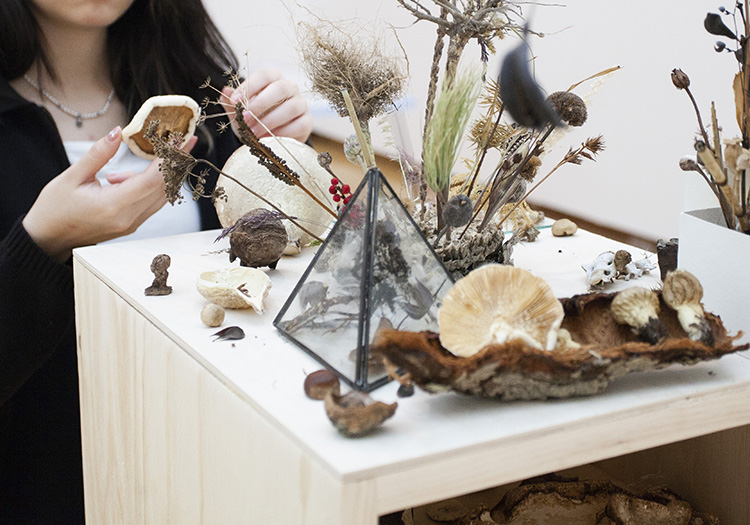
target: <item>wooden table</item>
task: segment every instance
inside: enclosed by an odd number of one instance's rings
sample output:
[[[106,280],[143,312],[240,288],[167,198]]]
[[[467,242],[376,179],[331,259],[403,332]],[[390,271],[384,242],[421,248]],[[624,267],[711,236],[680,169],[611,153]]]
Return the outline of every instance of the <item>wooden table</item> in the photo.
[[[312,359],[277,333],[270,323],[311,258],[311,253],[282,259],[271,275],[273,286],[262,317],[250,311],[229,311],[224,326],[242,325],[248,337],[236,342],[211,342],[215,330],[201,325],[198,313],[206,301],[195,291],[196,276],[202,271],[229,266],[227,254],[210,253],[226,246],[213,243],[216,231],[167,238],[110,244],[76,250],[74,255],[82,411],[86,514],[90,523],[210,523],[374,525],[382,514],[593,462],[619,479],[632,480],[645,475],[678,491],[696,507],[720,516],[724,523],[750,524],[750,359],[738,353],[713,362],[621,377],[602,395],[558,401],[505,403],[450,394],[431,395],[418,391],[412,398],[400,399],[397,414],[372,436],[352,440],[339,435],[326,417],[322,403],[306,399],[301,386],[306,374],[320,367]],[[514,261],[547,279],[560,297],[585,291],[585,278],[579,264],[593,260],[602,251],[628,248],[584,231],[560,240],[544,230],[536,242],[516,247]],[[171,255],[169,284],[175,289],[170,296],[145,297],[143,291],[154,279],[148,266],[159,252]],[[617,284],[615,289],[631,285],[658,286],[658,274]],[[375,390],[373,397],[390,402],[396,400],[396,384]]]

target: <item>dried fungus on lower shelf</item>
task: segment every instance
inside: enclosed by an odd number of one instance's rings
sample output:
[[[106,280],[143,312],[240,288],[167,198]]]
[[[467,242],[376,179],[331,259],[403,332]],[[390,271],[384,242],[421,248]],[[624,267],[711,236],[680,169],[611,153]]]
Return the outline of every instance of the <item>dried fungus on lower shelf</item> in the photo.
[[[509,400],[560,398],[600,393],[615,379],[630,373],[658,369],[677,363],[688,365],[719,358],[725,355],[750,348],[750,344],[736,344],[742,333],[730,336],[718,316],[706,312],[706,318],[714,337],[713,347],[689,339],[674,311],[662,304],[659,316],[669,336],[655,345],[641,342],[628,326],[617,324],[609,308],[615,294],[589,293],[561,300],[565,313],[562,326],[580,346],[567,346],[549,351],[534,348],[520,341],[489,345],[470,357],[456,357],[441,346],[436,332],[407,332],[381,326],[370,349],[385,360],[389,370],[397,371],[401,381],[410,381],[427,392],[454,391],[465,394]]]
[[[667,487],[656,487],[640,493],[628,490],[608,480],[568,478],[550,474],[521,482],[518,486],[508,489],[497,503],[493,501],[479,505],[468,505],[459,498],[433,503],[425,506],[415,521],[413,509],[406,510],[401,517],[404,525],[448,524],[453,525],[570,525],[718,525],[719,521],[715,516],[695,509],[690,503]]]

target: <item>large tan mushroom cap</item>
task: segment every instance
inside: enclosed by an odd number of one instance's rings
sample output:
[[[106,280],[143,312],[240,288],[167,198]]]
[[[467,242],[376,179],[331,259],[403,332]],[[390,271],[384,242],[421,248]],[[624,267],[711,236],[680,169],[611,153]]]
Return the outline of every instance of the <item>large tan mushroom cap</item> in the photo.
[[[223,171],[275,204],[288,215],[295,218],[304,227],[319,237],[323,237],[332,220],[332,216],[310,198],[301,188],[289,185],[274,177],[258,160],[246,146],[241,146],[232,154],[223,167]],[[330,202],[330,195],[326,191],[330,184],[331,175],[317,163],[318,153],[311,147],[293,139],[282,137],[265,137],[260,141],[286,162],[288,166],[300,176],[300,182],[323,202]],[[227,199],[216,199],[215,205],[220,222],[225,228],[235,224],[237,220],[250,210],[257,208],[271,209],[271,207],[225,176],[220,175],[217,180],[217,186],[224,187]],[[287,221],[283,221],[287,231],[290,242],[305,245],[312,241],[312,237]]]
[[[562,305],[545,281],[525,270],[510,266],[492,264],[475,269],[455,284],[447,294],[438,315],[441,344],[455,355],[465,357],[475,354],[489,344],[500,344],[513,340],[520,340],[536,348],[551,350],[555,347],[558,332],[564,316]]]
[[[156,158],[153,146],[143,135],[152,121],[159,120],[157,134],[165,138],[172,133],[183,133],[183,144],[193,136],[200,111],[198,104],[190,97],[182,95],[161,95],[152,97],[146,100],[130,122],[122,131],[122,139],[137,156],[151,160]]]

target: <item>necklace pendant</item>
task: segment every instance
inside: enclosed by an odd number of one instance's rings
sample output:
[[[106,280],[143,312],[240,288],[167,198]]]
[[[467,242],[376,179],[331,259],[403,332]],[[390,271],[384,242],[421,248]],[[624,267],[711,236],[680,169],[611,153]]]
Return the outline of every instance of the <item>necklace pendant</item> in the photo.
[[[77,116],[76,114],[76,127],[81,128],[83,125],[83,120],[82,115],[78,114]]]

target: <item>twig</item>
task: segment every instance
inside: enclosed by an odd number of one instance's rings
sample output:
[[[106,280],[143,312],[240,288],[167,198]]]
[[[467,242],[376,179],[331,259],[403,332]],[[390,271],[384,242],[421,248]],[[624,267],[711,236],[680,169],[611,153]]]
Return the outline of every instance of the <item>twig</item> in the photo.
[[[369,143],[366,139],[355,110],[350,96],[346,88],[342,88],[341,92],[347,108],[351,120],[356,133],[365,162],[366,166],[366,171],[377,166],[373,155],[370,149]]]

